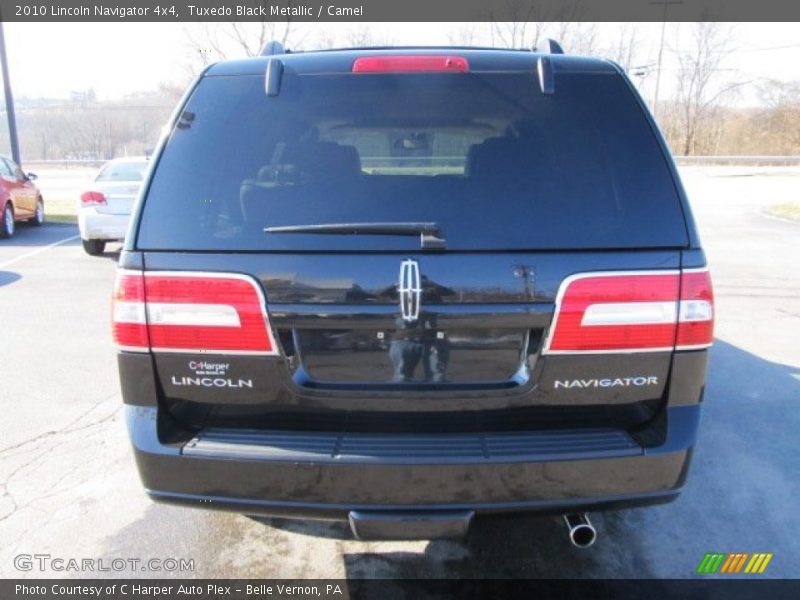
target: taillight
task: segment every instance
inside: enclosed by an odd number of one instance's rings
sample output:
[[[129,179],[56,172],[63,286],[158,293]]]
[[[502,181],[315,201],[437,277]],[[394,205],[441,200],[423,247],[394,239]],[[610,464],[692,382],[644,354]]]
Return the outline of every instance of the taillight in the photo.
[[[95,191],[89,191],[82,193],[80,199],[82,207],[96,206],[101,205],[106,205],[107,201],[105,196],[103,193]]]
[[[207,352],[237,354],[276,354],[276,347],[267,318],[263,296],[257,283],[249,277],[236,274],[181,272],[159,272],[145,273],[121,270],[118,274],[113,315],[114,338],[122,348],[171,352]],[[141,299],[136,307],[136,301],[126,301],[125,294],[126,290],[141,290]],[[130,330],[134,322],[142,327],[137,338]]]
[[[112,302],[112,332],[115,343],[123,349],[138,350],[149,350],[149,341],[146,323],[144,287],[144,279],[142,273],[136,271],[118,270],[116,278]]]
[[[682,275],[681,281],[679,319],[676,345],[677,349],[685,349],[704,348],[710,346],[713,341],[714,311],[713,289],[710,275],[707,269],[699,269],[697,270],[685,270]]]
[[[676,347],[686,349],[706,347],[710,345],[713,337],[713,300],[707,271],[676,271],[665,271],[579,274],[565,280],[558,293],[553,323],[544,347],[543,353],[598,353],[656,351],[671,351]]]
[[[353,63],[352,72],[359,73],[438,72],[467,72],[469,68],[467,59],[459,56],[439,55],[412,55],[408,56],[374,56],[357,58]]]

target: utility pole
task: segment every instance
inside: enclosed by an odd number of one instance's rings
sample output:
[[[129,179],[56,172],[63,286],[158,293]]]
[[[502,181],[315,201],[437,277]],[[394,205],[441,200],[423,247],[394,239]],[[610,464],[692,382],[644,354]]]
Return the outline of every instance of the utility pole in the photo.
[[[657,72],[653,102],[653,115],[657,123],[658,105],[661,76],[663,51],[664,47],[667,10],[669,5],[678,5],[684,3],[680,0],[659,0],[650,2],[651,5],[663,5],[662,24],[659,49],[657,60]]]
[[[7,59],[3,23],[0,19],[0,67],[2,68],[3,84],[8,124],[9,138],[12,158],[19,166],[20,158],[19,147],[13,98]]]

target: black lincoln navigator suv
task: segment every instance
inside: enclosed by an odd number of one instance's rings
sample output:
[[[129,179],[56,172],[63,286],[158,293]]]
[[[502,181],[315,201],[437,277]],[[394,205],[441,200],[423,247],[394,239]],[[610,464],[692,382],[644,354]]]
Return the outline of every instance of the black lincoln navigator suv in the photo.
[[[452,537],[463,534],[473,518],[498,513],[539,511],[565,515],[575,544],[590,545],[595,534],[584,513],[672,501],[684,485],[698,426],[713,322],[713,291],[689,206],[667,146],[641,99],[619,66],[604,60],[553,53],[459,48],[399,48],[290,53],[272,47],[267,56],[210,65],[182,99],[150,167],[121,257],[114,296],[113,327],[129,430],[144,486],[153,500],[253,514],[349,520],[354,534],[363,539]]]

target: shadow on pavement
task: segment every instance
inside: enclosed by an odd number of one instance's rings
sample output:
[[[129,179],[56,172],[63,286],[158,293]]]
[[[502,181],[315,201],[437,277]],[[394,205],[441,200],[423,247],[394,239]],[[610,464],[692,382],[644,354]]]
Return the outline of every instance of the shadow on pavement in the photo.
[[[343,521],[321,521],[288,519],[273,517],[248,516],[253,520],[263,525],[286,532],[313,537],[343,540],[348,540],[353,539],[349,524]]]
[[[69,237],[78,235],[79,231],[77,225],[73,224],[46,223],[38,227],[23,223],[18,223],[13,236],[8,239],[0,240],[0,248],[7,247],[28,247],[45,246]],[[76,238],[65,242],[59,245],[70,246],[80,245],[80,239]]]
[[[22,277],[19,273],[8,271],[0,271],[0,287],[11,284],[17,281]]]
[[[666,505],[591,515],[598,531],[598,543],[588,550],[571,547],[560,519],[528,517],[509,519],[476,520],[467,538],[461,542],[431,541],[423,554],[402,552],[348,553],[343,556],[347,577],[492,577],[601,578],[696,577],[696,568],[706,552],[774,552],[774,557],[764,577],[794,577],[800,557],[796,536],[800,523],[795,505],[800,493],[800,462],[796,457],[800,428],[800,369],[769,361],[718,339],[713,348],[700,434],[685,491],[676,502]]]

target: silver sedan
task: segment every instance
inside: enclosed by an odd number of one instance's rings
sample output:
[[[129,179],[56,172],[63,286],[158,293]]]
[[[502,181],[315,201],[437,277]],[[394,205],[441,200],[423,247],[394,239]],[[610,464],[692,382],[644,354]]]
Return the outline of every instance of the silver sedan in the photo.
[[[133,206],[143,181],[148,165],[148,159],[144,157],[128,157],[110,160],[101,168],[88,189],[81,194],[78,212],[78,222],[84,250],[91,255],[103,254],[107,241],[120,241],[124,239]]]

